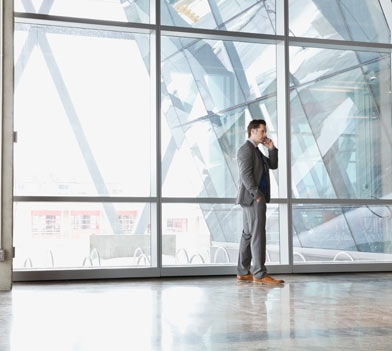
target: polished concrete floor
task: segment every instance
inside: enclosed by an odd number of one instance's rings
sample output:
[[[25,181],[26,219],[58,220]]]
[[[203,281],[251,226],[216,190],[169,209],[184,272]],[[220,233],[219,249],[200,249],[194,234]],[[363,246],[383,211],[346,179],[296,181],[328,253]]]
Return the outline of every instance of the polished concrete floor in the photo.
[[[392,273],[297,275],[275,276],[286,280],[284,287],[272,287],[250,282],[237,282],[235,277],[186,278],[40,283],[15,283],[12,292],[0,292],[0,351],[22,351],[103,350],[117,351],[126,350],[196,350],[392,350]]]

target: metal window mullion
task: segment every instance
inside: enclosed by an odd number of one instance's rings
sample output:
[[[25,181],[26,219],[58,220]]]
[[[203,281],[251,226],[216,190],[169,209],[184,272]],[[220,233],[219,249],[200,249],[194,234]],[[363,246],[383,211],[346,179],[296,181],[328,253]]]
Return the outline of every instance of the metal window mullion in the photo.
[[[377,52],[382,52],[389,53],[392,49],[392,45],[389,43],[365,42],[339,40],[323,39],[303,37],[294,37],[286,36],[290,46],[299,46],[304,47],[325,49],[342,50],[364,51]]]
[[[286,122],[285,126],[286,134],[286,170],[287,208],[287,218],[288,236],[287,240],[288,248],[288,263],[291,268],[292,273],[294,264],[293,259],[293,229],[292,192],[291,188],[292,184],[292,180],[291,165],[292,161],[291,146],[291,125],[290,82],[290,67],[289,62],[290,58],[289,45],[289,0],[284,0],[284,38],[285,36],[284,45],[284,73],[285,77],[284,96],[285,100],[284,101]]]
[[[337,198],[333,199],[319,199],[298,198],[294,199],[290,199],[293,204],[302,204],[306,205],[310,204],[319,205],[334,205],[341,206],[339,205],[354,206],[375,206],[379,205],[384,206],[392,206],[392,199],[341,199]]]
[[[279,199],[286,199],[279,207],[280,257],[280,264],[292,266],[293,262],[292,247],[292,221],[291,198],[291,169],[290,165],[291,161],[290,114],[289,66],[288,25],[288,0],[280,0],[276,2],[277,33],[284,33],[284,40],[277,44],[276,50],[277,84],[277,101],[278,131],[279,141],[278,146],[280,150],[279,185]]]
[[[53,26],[57,26],[67,28],[73,28],[95,30],[103,30],[111,32],[149,33],[150,31],[155,30],[155,26],[150,24],[110,21],[95,19],[81,18],[50,15],[25,13],[15,12],[14,14],[15,22],[20,23],[44,25]]]
[[[152,231],[153,236],[151,241],[152,245],[152,255],[153,259],[152,261],[158,269],[160,275],[161,275],[162,265],[162,237],[163,233],[162,226],[162,165],[161,161],[162,157],[161,142],[161,134],[162,130],[161,125],[161,17],[160,0],[155,0],[155,6],[153,10],[155,16],[151,16],[151,19],[155,17],[156,29],[154,39],[154,45],[155,53],[154,57],[155,61],[155,128],[155,133],[156,153],[155,158],[156,170],[155,175],[156,189],[156,196],[157,200],[155,206],[155,216],[152,216],[152,220],[155,224],[155,231]]]

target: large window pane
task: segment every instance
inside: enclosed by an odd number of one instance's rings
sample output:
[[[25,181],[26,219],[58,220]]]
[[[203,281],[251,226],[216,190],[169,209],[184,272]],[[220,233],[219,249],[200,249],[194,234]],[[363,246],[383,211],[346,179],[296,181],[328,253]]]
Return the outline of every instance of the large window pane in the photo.
[[[61,16],[92,19],[118,21],[125,22],[148,23],[153,22],[150,19],[150,0],[119,1],[97,0],[56,0],[52,1],[44,0],[33,0],[29,1],[15,0],[15,11],[20,12],[35,13],[49,15]]]
[[[55,195],[150,196],[151,151],[151,114],[152,108],[149,63],[149,35],[76,29],[66,29],[62,27],[17,25],[15,36],[15,85],[15,128],[18,133],[18,142],[15,147],[15,195]]]
[[[385,43],[391,43],[391,34],[385,14],[387,10],[382,8],[379,0],[341,0],[337,1],[315,0],[289,0],[289,32],[291,36],[353,41]]]
[[[101,267],[119,267],[128,266],[140,267],[151,266],[151,234],[150,205],[145,203],[60,203],[16,202],[14,208],[14,243],[16,250],[14,269],[53,269]]]
[[[163,25],[209,29],[256,33],[271,34],[276,34],[276,17],[275,0],[266,0],[262,1],[256,0],[238,1],[226,0],[222,1],[214,0],[166,1],[168,0],[161,0],[162,16],[161,20]]]
[[[360,263],[366,261],[378,262],[387,261],[392,261],[392,223],[391,219],[392,209],[388,206],[338,206],[296,205],[293,209],[293,235],[294,263],[319,262],[349,262]]]
[[[164,196],[217,197],[235,197],[237,193],[237,183],[238,173],[236,163],[236,152],[247,136],[246,127],[250,120],[256,118],[264,118],[267,122],[268,133],[277,145],[276,86],[276,54],[274,45],[206,40],[184,39],[165,36],[162,40],[162,155],[162,179]],[[277,196],[277,191],[274,184],[272,196]]]
[[[392,191],[392,157],[390,152],[392,140],[391,109],[392,104],[391,81],[391,60],[389,54],[380,53],[291,47],[290,53],[291,93],[292,171],[292,190],[295,198],[390,198]]]
[[[166,238],[174,237],[175,243],[175,255],[169,255],[163,251],[163,265],[179,265],[179,266],[198,264],[229,264],[236,265],[238,260],[238,253],[239,243],[242,232],[242,209],[238,206],[219,204],[164,204],[163,209],[163,221],[162,225],[164,246]],[[280,263],[280,254],[279,209],[278,205],[269,205],[267,209],[267,263]]]

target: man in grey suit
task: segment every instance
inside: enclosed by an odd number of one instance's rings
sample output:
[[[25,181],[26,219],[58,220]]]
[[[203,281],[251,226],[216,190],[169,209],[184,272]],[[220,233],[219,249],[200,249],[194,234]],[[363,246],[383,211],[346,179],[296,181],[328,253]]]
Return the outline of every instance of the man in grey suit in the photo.
[[[239,149],[237,153],[237,159],[239,171],[239,190],[236,203],[241,205],[243,209],[243,230],[240,242],[237,272],[237,279],[241,281],[250,281],[269,284],[283,284],[284,280],[277,280],[268,275],[265,267],[266,253],[266,205],[270,200],[270,186],[269,169],[276,169],[278,166],[278,151],[271,139],[267,138],[266,126],[266,122],[261,119],[250,121],[247,130],[248,134],[248,138],[245,142]],[[269,156],[267,157],[262,154],[258,147],[259,143],[265,146],[269,149]],[[251,262],[253,259],[253,270],[251,273]]]

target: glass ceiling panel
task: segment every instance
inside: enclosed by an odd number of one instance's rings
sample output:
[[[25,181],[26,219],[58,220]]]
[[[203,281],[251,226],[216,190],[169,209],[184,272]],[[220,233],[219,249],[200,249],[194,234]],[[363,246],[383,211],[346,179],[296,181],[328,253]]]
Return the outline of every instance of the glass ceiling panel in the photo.
[[[378,0],[335,0],[331,1],[319,0],[289,0],[289,27],[291,36],[353,41],[384,43],[391,43],[391,36],[390,25],[385,17],[383,9]]]

